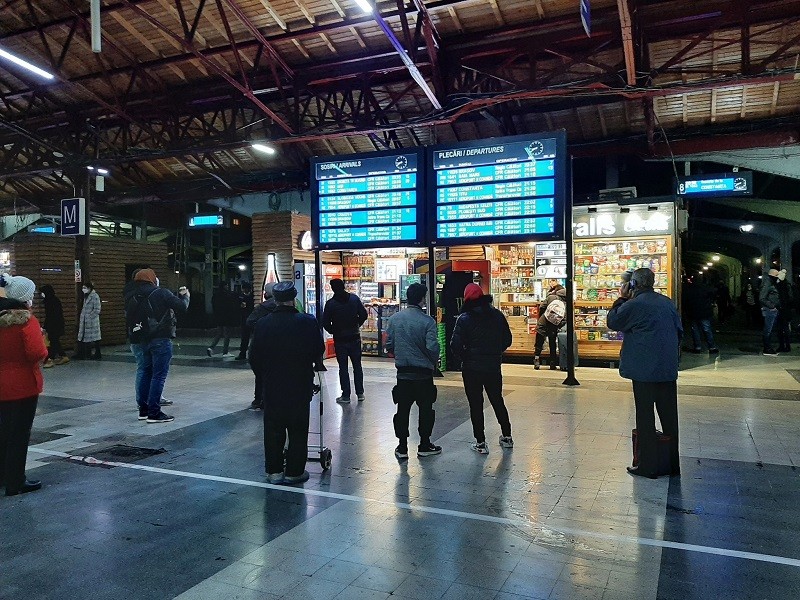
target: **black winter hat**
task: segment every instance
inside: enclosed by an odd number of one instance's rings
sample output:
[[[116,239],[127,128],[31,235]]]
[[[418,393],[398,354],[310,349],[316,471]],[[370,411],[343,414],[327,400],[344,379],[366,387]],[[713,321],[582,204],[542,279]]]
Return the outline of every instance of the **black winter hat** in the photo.
[[[293,283],[289,281],[276,283],[272,289],[272,293],[273,297],[276,302],[287,302],[293,300],[297,295],[297,290]]]

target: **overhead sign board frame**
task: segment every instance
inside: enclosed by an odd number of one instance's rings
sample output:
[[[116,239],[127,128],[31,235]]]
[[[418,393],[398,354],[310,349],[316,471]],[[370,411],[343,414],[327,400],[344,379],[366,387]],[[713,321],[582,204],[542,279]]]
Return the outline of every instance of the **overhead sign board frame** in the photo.
[[[568,168],[565,130],[432,146],[427,149],[428,213],[428,239],[433,246],[448,246],[526,242],[560,241],[564,239],[564,211],[568,190]]]
[[[405,150],[395,150],[330,157],[313,157],[310,162],[311,206],[313,250],[350,250],[371,248],[424,246],[425,232],[425,205],[423,196],[425,179],[424,151],[420,148]]]
[[[682,177],[677,181],[676,188],[677,195],[686,198],[725,197],[753,196],[753,171],[739,171],[727,173],[706,174]]]

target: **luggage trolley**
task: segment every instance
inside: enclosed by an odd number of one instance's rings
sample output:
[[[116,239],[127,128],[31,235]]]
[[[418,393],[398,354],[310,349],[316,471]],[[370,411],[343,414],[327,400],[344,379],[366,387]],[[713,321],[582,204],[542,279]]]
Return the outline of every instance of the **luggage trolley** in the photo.
[[[314,386],[314,395],[318,397],[319,401],[319,432],[309,432],[310,435],[318,434],[319,438],[319,445],[308,445],[308,459],[320,463],[323,471],[327,471],[330,468],[332,460],[332,451],[324,445],[323,434],[324,398],[324,386],[321,373],[328,370],[320,363],[315,369],[317,377],[317,382]]]

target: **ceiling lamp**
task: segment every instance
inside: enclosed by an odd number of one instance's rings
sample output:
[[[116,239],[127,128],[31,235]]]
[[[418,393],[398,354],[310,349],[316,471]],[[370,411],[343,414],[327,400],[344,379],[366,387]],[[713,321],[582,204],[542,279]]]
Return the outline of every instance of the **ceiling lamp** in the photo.
[[[720,261],[720,255],[716,254],[712,256],[712,261],[716,262]]]
[[[752,231],[754,229],[754,225],[749,223],[743,225],[739,227],[740,231],[744,233],[748,233]]]
[[[7,51],[0,48],[0,58],[4,59],[17,65],[45,79],[50,80],[54,80],[54,75],[51,74],[19,57],[12,54]]]
[[[253,149],[266,154],[273,155],[277,152],[273,147],[263,144],[257,143],[253,143],[251,146]]]
[[[366,14],[370,14],[373,12],[373,8],[371,4],[365,0],[355,0],[355,2],[362,11]]]

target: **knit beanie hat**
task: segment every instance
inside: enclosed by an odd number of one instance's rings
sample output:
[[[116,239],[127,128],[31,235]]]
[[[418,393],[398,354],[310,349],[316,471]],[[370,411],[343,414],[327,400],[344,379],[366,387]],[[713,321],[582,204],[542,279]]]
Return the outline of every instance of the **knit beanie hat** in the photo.
[[[32,302],[35,290],[35,285],[33,281],[23,276],[11,276],[5,275],[4,278],[6,283],[5,287],[5,291],[8,298],[20,301],[26,303]]]
[[[148,282],[156,286],[156,275],[154,270],[148,268],[146,269],[142,269],[135,275],[134,280],[136,282]]]
[[[480,299],[483,295],[482,288],[481,290],[480,286],[474,283],[470,283],[465,287],[464,294],[464,301],[472,301]]]

